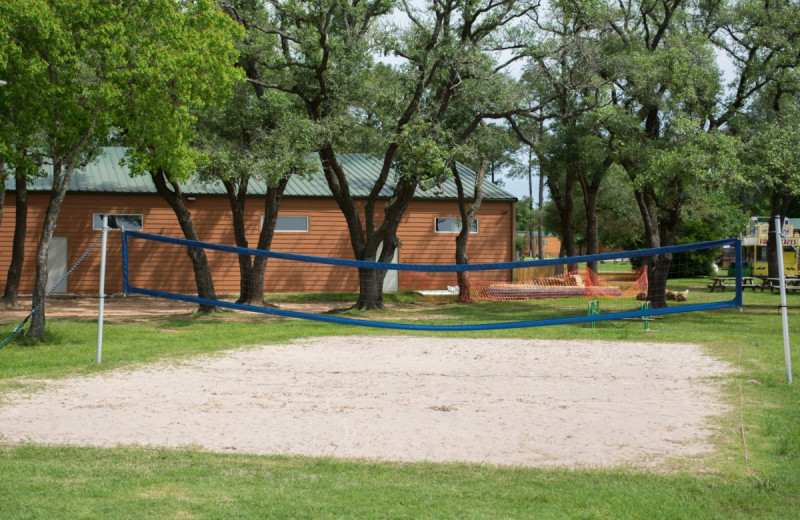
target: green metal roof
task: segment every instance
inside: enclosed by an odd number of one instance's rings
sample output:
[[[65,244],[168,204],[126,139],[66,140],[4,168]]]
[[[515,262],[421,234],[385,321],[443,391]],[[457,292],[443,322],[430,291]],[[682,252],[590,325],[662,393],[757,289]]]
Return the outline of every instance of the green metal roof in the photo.
[[[70,182],[69,192],[134,194],[141,193],[157,193],[150,176],[131,177],[128,167],[120,164],[126,149],[122,147],[106,147],[103,154],[85,167],[76,171]],[[347,176],[353,198],[364,198],[368,196],[381,167],[382,162],[369,154],[352,154],[337,155]],[[322,197],[327,198],[331,196],[317,157],[318,170],[307,176],[294,176],[290,179],[284,196],[301,198],[310,197]],[[440,185],[430,190],[417,189],[414,198],[424,200],[457,200],[457,192],[454,180],[448,179]],[[180,185],[185,195],[222,195],[226,193],[221,182],[205,183],[195,177]],[[484,184],[484,200],[501,201],[517,201],[516,197],[485,179]],[[44,167],[45,176],[28,182],[28,191],[50,191],[52,184],[52,169]],[[457,164],[467,196],[473,193],[476,173],[465,166]],[[256,196],[265,194],[268,186],[263,180],[253,179],[249,185],[249,194]],[[393,186],[388,185],[380,192],[380,197],[387,198],[391,196]],[[14,179],[8,178],[6,182],[6,191],[14,191]]]

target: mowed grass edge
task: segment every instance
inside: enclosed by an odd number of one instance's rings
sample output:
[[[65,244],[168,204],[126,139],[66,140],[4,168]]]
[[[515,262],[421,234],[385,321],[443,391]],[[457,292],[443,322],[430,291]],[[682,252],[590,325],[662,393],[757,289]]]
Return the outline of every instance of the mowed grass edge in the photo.
[[[668,519],[794,518],[800,504],[800,394],[796,384],[786,385],[778,297],[767,293],[746,293],[744,309],[673,315],[653,323],[654,331],[645,333],[638,322],[622,327],[600,321],[593,331],[587,324],[469,334],[469,336],[571,339],[659,342],[664,349],[672,342],[695,342],[736,369],[721,382],[732,411],[719,420],[713,441],[717,450],[706,457],[673,461],[665,467],[646,470],[627,468],[576,470],[496,467],[470,464],[378,463],[297,457],[270,457],[128,447],[104,449],[4,445],[0,451],[0,492],[4,498],[0,518],[254,518],[660,518]],[[260,344],[280,343],[307,336],[397,333],[288,320],[244,319],[240,317],[183,315],[160,319],[106,323],[103,366],[94,365],[95,322],[88,320],[50,320],[50,343],[31,347],[15,341],[0,352],[0,391],[28,385],[28,379],[69,377],[136,364],[182,358]],[[800,295],[789,295],[790,333],[796,339]],[[453,305],[446,310],[457,319],[460,313],[473,319],[482,307]],[[5,323],[0,330],[10,330],[14,324]]]

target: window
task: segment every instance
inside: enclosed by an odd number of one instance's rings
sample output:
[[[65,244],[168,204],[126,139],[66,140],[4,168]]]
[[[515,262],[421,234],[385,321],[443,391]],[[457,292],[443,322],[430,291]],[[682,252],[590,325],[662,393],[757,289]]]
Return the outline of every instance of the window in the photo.
[[[275,229],[276,232],[308,232],[308,216],[279,216],[278,217]]]
[[[108,225],[109,229],[119,230],[140,231],[143,229],[143,214],[113,214],[93,213],[93,230],[101,230],[102,228],[103,215],[108,215]]]
[[[440,233],[459,233],[461,230],[461,218],[441,217],[437,217],[435,220],[435,232]],[[471,226],[470,233],[478,233],[478,218],[474,218]]]
[[[308,232],[308,216],[278,216],[277,222],[275,228],[275,232]],[[261,225],[263,228],[264,220],[264,215],[261,218]]]

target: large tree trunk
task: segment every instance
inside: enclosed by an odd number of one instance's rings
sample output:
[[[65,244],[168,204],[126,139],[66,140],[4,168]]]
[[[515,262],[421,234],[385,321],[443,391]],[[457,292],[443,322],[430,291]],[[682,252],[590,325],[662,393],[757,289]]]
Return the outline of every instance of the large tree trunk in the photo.
[[[17,306],[19,285],[24,261],[24,250],[27,231],[27,215],[28,211],[27,194],[27,184],[25,178],[16,178],[15,183],[16,190],[15,195],[15,217],[16,217],[13,241],[11,262],[9,267],[3,296],[3,300],[6,306]]]
[[[170,181],[166,173],[162,168],[157,171],[151,171],[150,174],[158,192],[170,206],[173,210],[186,239],[196,241],[200,240],[195,230],[189,210],[185,206],[180,188],[178,183]],[[201,248],[187,247],[187,254],[191,261],[199,297],[208,300],[217,300],[213,280],[205,251]],[[201,304],[198,309],[199,312],[214,312],[219,309],[212,305]]]
[[[381,174],[364,206],[364,215],[365,221],[363,227],[357,206],[351,195],[345,174],[330,144],[320,148],[319,154],[326,179],[331,192],[347,223],[352,248],[356,260],[367,261],[375,261],[379,247],[382,247],[379,262],[390,262],[399,243],[395,233],[417,187],[417,178],[404,176],[398,180],[391,199],[384,209],[384,220],[380,226],[376,227],[374,220],[375,203],[389,173],[391,161],[395,147],[391,147],[385,156]],[[386,271],[371,269],[359,269],[359,297],[353,308],[360,310],[384,310],[383,293],[383,282]]]
[[[597,254],[599,250],[599,239],[597,209],[597,190],[588,189],[584,189],[584,206],[586,214],[586,255],[592,255]],[[598,270],[598,261],[592,261],[587,263],[587,267],[596,273]]]
[[[238,179],[226,179],[222,181],[225,186],[231,210],[235,244],[239,247],[249,248],[246,234],[244,217],[249,177],[243,177]],[[263,304],[263,293],[260,298],[251,290],[252,286],[253,270],[251,256],[243,254],[238,256],[238,260],[240,275],[240,293],[236,303],[259,305]]]
[[[680,208],[677,203],[668,208],[662,208],[664,215],[660,217],[654,194],[649,187],[645,186],[642,190],[635,191],[635,195],[643,220],[645,232],[645,248],[652,248],[665,247],[673,245],[679,220]],[[648,300],[652,308],[662,308],[667,307],[666,298],[666,286],[672,259],[672,254],[658,254],[648,259]]]
[[[586,255],[593,255],[599,253],[599,231],[597,211],[597,201],[598,195],[602,181],[606,173],[613,163],[613,158],[607,157],[604,161],[599,172],[596,172],[590,179],[585,172],[578,173],[578,177],[582,191],[584,206],[586,217]],[[587,263],[587,265],[592,271],[597,272],[597,261]]]
[[[462,180],[455,163],[451,167],[457,189],[459,210],[461,218],[462,226],[456,238],[456,250],[455,259],[457,264],[468,264],[467,248],[470,231],[475,217],[481,205],[483,196],[483,185],[488,163],[487,159],[483,158],[476,174],[472,203],[468,205],[464,191]],[[458,301],[462,303],[472,303],[471,286],[469,272],[458,272],[458,284],[460,289]]]
[[[368,238],[371,230],[362,228],[362,224],[358,209],[350,193],[347,179],[331,145],[320,148],[319,154],[326,179],[332,194],[346,220],[352,249],[356,260],[365,261],[375,261],[375,256],[377,252],[377,244],[368,244]],[[384,310],[384,305],[382,295],[382,281],[379,277],[377,271],[372,269],[358,269],[359,289],[359,297],[353,308],[361,310]]]
[[[257,248],[261,250],[270,250],[273,238],[283,194],[289,181],[290,175],[288,174],[281,178],[277,187],[269,187],[266,196],[264,208],[265,214],[264,223],[259,235],[259,239]],[[264,277],[268,260],[267,258],[258,256],[253,259],[250,282],[248,292],[259,304],[263,304],[264,292]]]
[[[264,302],[264,276],[268,260],[266,257],[245,255],[239,255],[238,259],[240,274],[240,295],[236,303],[261,306]],[[265,217],[259,236],[257,248],[263,250],[269,250],[274,236],[274,232],[277,222],[280,204],[291,174],[286,174],[280,180],[278,186],[268,188],[264,206]],[[244,213],[246,202],[248,179],[240,179],[238,183],[232,180],[223,181],[227,191],[233,217],[234,234],[236,245],[245,248],[249,247],[245,232]]]
[[[463,226],[456,238],[456,252],[455,259],[457,264],[465,265],[469,263],[466,251],[469,231],[469,227]],[[459,291],[458,300],[459,303],[472,303],[470,273],[468,272],[458,272],[457,275]],[[466,229],[466,233],[463,231]]]
[[[648,186],[640,190],[634,192],[643,222],[645,248],[656,248],[661,246],[661,241],[654,198],[648,191]],[[648,300],[652,308],[666,307],[665,291],[666,287],[666,277],[661,275],[663,271],[663,263],[656,257],[646,259],[646,266],[648,273]]]
[[[371,238],[366,243],[366,252],[362,260],[369,261],[377,261],[383,263],[391,263],[395,252],[400,244],[396,231],[403,212],[393,211],[387,206],[384,223],[381,228],[370,234]],[[376,269],[359,269],[359,297],[353,308],[360,310],[385,310],[385,305],[383,299],[383,285],[387,271]],[[380,255],[376,252],[380,246]],[[403,204],[407,207],[408,201]]]
[[[5,194],[6,196],[5,187],[6,176],[5,165],[5,159],[2,157],[0,157],[0,223],[2,223],[2,219],[5,202]]]
[[[553,177],[548,176],[547,183],[554,203],[560,216],[559,223],[562,239],[561,250],[564,257],[572,257],[576,255],[575,244],[575,235],[572,221],[574,201],[574,176],[568,172],[565,174],[565,182],[561,190]],[[571,271],[577,267],[570,263],[566,270]]]
[[[75,166],[71,161],[66,167],[60,162],[54,161],[53,168],[53,183],[44,220],[37,250],[35,279],[32,298],[32,310],[36,310],[31,317],[29,329],[26,334],[27,338],[37,341],[43,340],[45,336],[45,301],[48,278],[47,263],[50,245],[55,229],[58,216]]]

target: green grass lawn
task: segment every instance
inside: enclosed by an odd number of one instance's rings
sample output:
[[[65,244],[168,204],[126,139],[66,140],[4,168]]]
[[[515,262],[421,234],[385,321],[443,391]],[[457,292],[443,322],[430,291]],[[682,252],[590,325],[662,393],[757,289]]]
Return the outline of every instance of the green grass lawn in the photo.
[[[472,464],[378,463],[311,458],[216,454],[200,451],[133,448],[100,449],[2,445],[0,449],[0,518],[489,518],[596,519],[797,519],[800,508],[800,393],[798,383],[786,384],[778,294],[745,292],[744,308],[671,315],[657,321],[648,333],[638,323],[626,326],[600,321],[593,330],[588,324],[446,335],[453,336],[585,339],[661,342],[666,349],[673,342],[701,343],[710,354],[736,367],[722,382],[731,411],[720,420],[714,453],[648,470],[629,468],[572,470],[501,467]],[[0,351],[0,392],[27,385],[27,379],[69,377],[122,367],[310,336],[385,333],[378,330],[225,313],[208,316],[185,315],[147,320],[121,320],[105,324],[104,365],[94,365],[96,325],[92,320],[48,320],[49,343],[31,346],[15,340]],[[440,321],[520,320],[517,306],[507,302],[499,305],[418,304],[420,313],[435,313]],[[799,366],[800,294],[788,295],[794,366]],[[0,336],[4,337],[16,323],[0,320]],[[413,301],[402,299],[402,305],[414,305]]]
[[[630,272],[634,270],[630,261],[626,260],[615,260],[611,261],[599,262],[597,268],[599,272],[615,272],[619,271],[624,272]]]

